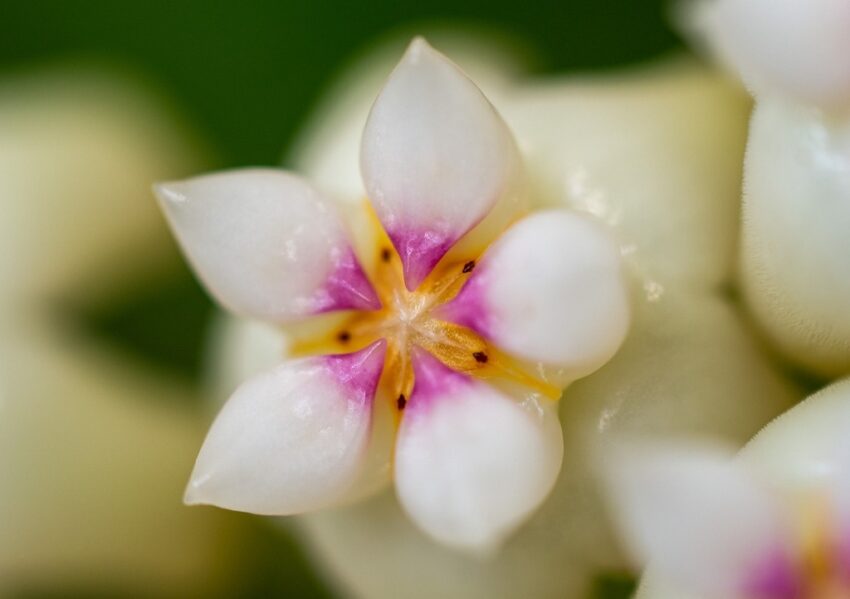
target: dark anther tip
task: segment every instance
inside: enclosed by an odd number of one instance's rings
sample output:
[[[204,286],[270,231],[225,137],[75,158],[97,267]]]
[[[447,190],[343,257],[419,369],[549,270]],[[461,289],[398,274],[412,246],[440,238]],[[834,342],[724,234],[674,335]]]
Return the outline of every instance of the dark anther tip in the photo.
[[[487,363],[489,358],[485,352],[477,351],[472,354],[474,359],[479,363]]]
[[[472,260],[465,263],[462,270],[463,273],[468,273],[472,271],[475,267],[475,262],[476,261]]]
[[[351,334],[347,331],[341,331],[337,336],[338,341],[342,343],[347,343],[351,338]]]
[[[381,252],[381,260],[384,262],[389,262],[391,258],[391,253],[390,249],[386,248],[383,248]]]
[[[407,400],[404,394],[400,394],[398,398],[397,399],[397,406],[399,410],[404,410],[405,406],[406,406]]]

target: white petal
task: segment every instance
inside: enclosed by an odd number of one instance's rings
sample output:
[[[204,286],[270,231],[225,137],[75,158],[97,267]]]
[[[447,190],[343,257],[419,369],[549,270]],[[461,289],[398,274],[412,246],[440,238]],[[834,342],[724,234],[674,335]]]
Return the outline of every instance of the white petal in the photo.
[[[752,121],[745,168],[742,241],[743,286],[749,307],[778,349],[796,363],[822,376],[833,378],[850,372],[850,259],[850,117],[831,118],[814,109],[802,107],[774,98],[763,98],[757,105]]]
[[[626,443],[609,456],[611,462],[606,469],[609,497],[627,544],[638,560],[651,563],[660,576],[685,590],[709,597],[742,598],[745,589],[779,581],[792,586],[799,582],[793,566],[793,552],[788,521],[776,498],[744,467],[732,459],[732,455],[717,448],[697,445]]]
[[[225,405],[212,427],[198,457],[185,497],[188,504],[211,504],[231,509],[262,514],[286,515],[320,508],[337,502],[350,490],[361,470],[369,442],[373,397],[383,366],[385,343],[378,342],[354,354],[317,357],[288,362],[243,384]]]
[[[159,184],[155,189],[170,223],[186,255],[207,287],[220,303],[233,311],[283,323],[322,312],[345,309],[373,309],[378,307],[378,301],[355,256],[333,206],[302,179],[285,172],[268,169],[248,169],[207,175],[179,182]]]
[[[365,195],[359,164],[359,158],[363,131],[376,94],[410,41],[410,35],[394,31],[384,39],[379,39],[372,49],[357,58],[354,65],[335,77],[290,146],[283,162],[341,200],[360,203]],[[439,46],[491,99],[502,93],[521,66],[518,54],[498,36],[485,35],[481,32],[438,27],[428,33],[428,38]]]
[[[630,321],[629,296],[618,245],[604,225],[590,216],[564,210],[552,210],[534,214],[513,226],[488,250],[459,294],[442,312],[448,319],[470,327],[517,357],[563,368],[574,378],[596,370],[611,358],[624,340]]]
[[[375,101],[363,134],[361,154],[361,168],[368,195],[380,219],[403,259],[407,287],[414,289],[445,253],[465,234],[474,228],[501,202],[498,218],[504,223],[518,208],[520,200],[516,183],[520,170],[518,152],[510,132],[500,117],[481,92],[457,67],[420,38],[414,40]]]
[[[850,574],[850,435],[850,378],[832,384],[811,396],[767,425],[742,452],[741,458],[760,473],[785,495],[796,500],[807,509],[803,512],[806,516],[829,517],[831,539],[842,575]],[[826,510],[812,513],[812,508]]]
[[[226,399],[226,393],[245,381],[280,364],[281,358],[287,355],[291,337],[283,333],[280,328],[256,321],[223,314],[213,322],[211,333],[210,371],[213,375],[210,388],[224,393],[213,392],[211,396],[220,398],[219,409]],[[391,459],[396,427],[395,416],[395,398],[384,397],[379,389],[374,401],[371,416],[369,445],[358,479],[340,500],[341,504],[371,495],[387,486],[391,480]]]
[[[552,488],[559,472],[563,454],[562,435],[554,409],[529,410],[494,388],[448,369],[429,355],[422,353],[414,358],[416,382],[400,428],[396,450],[395,472],[397,493],[404,508],[417,525],[430,536],[445,544],[478,551],[490,549],[504,539],[540,505]]]
[[[703,26],[723,57],[737,68],[747,83],[757,92],[772,91],[824,106],[847,106],[850,101],[850,4],[845,0],[719,0],[706,7]]]
[[[811,396],[773,421],[760,432],[742,452],[742,458],[784,493],[804,497],[835,490],[843,493],[844,487],[850,485],[850,461],[847,432],[850,428],[850,380],[846,379],[831,385]]]

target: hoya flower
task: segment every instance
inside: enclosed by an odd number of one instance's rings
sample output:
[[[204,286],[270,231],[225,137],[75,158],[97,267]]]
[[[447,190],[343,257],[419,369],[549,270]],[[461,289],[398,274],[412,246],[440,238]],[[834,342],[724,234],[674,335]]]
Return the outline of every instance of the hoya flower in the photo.
[[[602,74],[529,77],[504,69],[504,59],[481,64],[493,49],[490,43],[471,52],[452,46],[451,55],[474,77],[509,125],[522,150],[532,206],[565,207],[602,217],[617,235],[629,274],[633,311],[628,337],[616,355],[601,369],[573,383],[559,407],[565,449],[562,469],[554,488],[539,510],[484,561],[433,542],[412,525],[392,489],[360,502],[282,520],[302,535],[317,566],[347,594],[372,598],[575,598],[593,596],[595,580],[629,565],[617,544],[597,489],[590,448],[622,434],[703,433],[742,444],[798,397],[764,356],[726,290],[731,283],[736,249],[740,199],[740,174],[750,102],[740,88],[712,70],[681,58]],[[377,84],[395,61],[381,61],[390,50],[380,49],[346,71],[330,90],[286,160],[342,197],[363,197],[357,167],[360,139]],[[213,347],[217,353],[213,374],[228,391],[242,379],[272,366],[293,340],[275,329],[225,315]]]
[[[526,215],[520,156],[509,129],[481,92],[454,64],[418,38],[412,44],[376,99],[362,136],[361,167],[372,229],[347,230],[338,206],[300,177],[280,170],[249,170],[221,173],[157,186],[158,196],[183,250],[212,294],[231,311],[286,326],[300,325],[288,360],[244,383],[223,407],[200,451],[185,500],[262,514],[291,515],[345,502],[377,488],[391,475],[401,504],[418,527],[445,544],[474,549],[491,547],[521,523],[548,495],[559,473],[563,449],[555,405],[564,385],[599,368],[618,350],[629,325],[629,304],[618,245],[603,225],[589,216],[558,209]],[[354,240],[357,233],[369,240],[356,250]]]
[[[746,159],[741,252],[741,276],[745,300],[775,347],[796,365],[827,379],[850,373],[850,316],[845,308],[850,302],[850,237],[846,234],[850,220],[850,4],[844,0],[718,0],[704,3],[697,22],[710,42],[741,76],[756,98]]]
[[[825,389],[765,428],[736,459],[716,447],[677,443],[630,445],[627,452],[615,456],[609,479],[612,503],[617,509],[626,540],[637,558],[651,564],[639,596],[643,599],[835,599],[850,596],[850,447],[847,442],[850,425],[850,384],[846,381]]]

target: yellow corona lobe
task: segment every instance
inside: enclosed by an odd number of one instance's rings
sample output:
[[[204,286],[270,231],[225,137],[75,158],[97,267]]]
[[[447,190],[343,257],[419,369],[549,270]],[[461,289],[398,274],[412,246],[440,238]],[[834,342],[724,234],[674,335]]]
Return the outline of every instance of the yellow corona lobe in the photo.
[[[371,219],[376,231],[375,266],[372,281],[383,307],[376,311],[355,313],[330,334],[323,337],[297,341],[291,349],[294,355],[310,355],[318,353],[344,353],[358,350],[380,339],[387,340],[387,356],[380,387],[392,400],[399,413],[403,410],[414,386],[414,376],[410,355],[415,346],[425,350],[453,370],[480,378],[501,378],[523,384],[552,399],[559,398],[562,390],[530,375],[520,362],[498,351],[477,333],[465,327],[441,320],[435,316],[436,308],[449,301],[457,294],[475,269],[475,257],[439,264],[414,292],[405,288],[401,259],[375,217]]]

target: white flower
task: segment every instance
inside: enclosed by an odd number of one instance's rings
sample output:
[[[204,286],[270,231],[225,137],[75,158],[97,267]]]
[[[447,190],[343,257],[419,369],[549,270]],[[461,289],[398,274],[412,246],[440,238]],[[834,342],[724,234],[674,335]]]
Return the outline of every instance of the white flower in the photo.
[[[420,39],[414,41],[374,102],[362,139],[361,168],[366,191],[376,218],[357,254],[338,207],[298,176],[274,170],[244,170],[160,185],[156,190],[180,243],[202,280],[223,305],[238,313],[286,325],[324,314],[290,349],[307,357],[289,360],[245,383],[234,393],[215,422],[199,455],[185,500],[264,514],[294,514],[338,504],[377,488],[392,468],[397,494],[407,513],[424,531],[445,544],[474,549],[489,548],[509,533],[543,501],[557,478],[563,451],[555,404],[564,385],[599,368],[617,351],[628,329],[629,307],[618,244],[594,218],[560,209],[526,215],[521,161],[510,131],[479,89],[454,65]]]
[[[797,395],[768,363],[748,333],[725,290],[731,281],[737,242],[740,172],[750,100],[722,76],[683,60],[602,75],[549,77],[528,81],[480,64],[491,48],[488,44],[474,53],[452,52],[482,86],[511,127],[522,149],[533,199],[549,206],[565,206],[602,216],[617,233],[634,276],[632,327],[624,345],[605,367],[573,384],[560,408],[565,447],[564,463],[552,494],[532,517],[485,562],[432,543],[410,523],[392,492],[350,505],[286,520],[297,525],[320,566],[350,595],[376,598],[444,598],[587,597],[597,576],[628,567],[616,544],[596,488],[588,448],[625,432],[649,434],[703,432],[743,443],[767,421],[788,407]],[[392,63],[381,63],[381,50],[328,91],[327,100],[307,126],[287,161],[327,188],[362,196],[356,170],[359,138],[375,93],[344,84],[386,75]],[[288,341],[278,331],[234,318],[225,318],[219,331],[215,375],[229,389],[240,379],[273,364]]]
[[[700,597],[704,599],[835,599],[850,595],[850,384],[846,381],[827,388],[766,427],[736,459],[715,447],[670,442],[623,445],[624,453],[615,454],[609,476],[612,503],[617,509],[625,537],[637,558],[651,565],[639,597],[649,599]]]
[[[850,297],[850,236],[846,234],[850,223],[850,4],[845,0],[714,0],[703,3],[696,22],[710,42],[735,69],[754,93],[757,103],[752,120],[745,166],[741,254],[741,277],[745,300],[774,345],[789,361],[825,379],[850,373]]]

